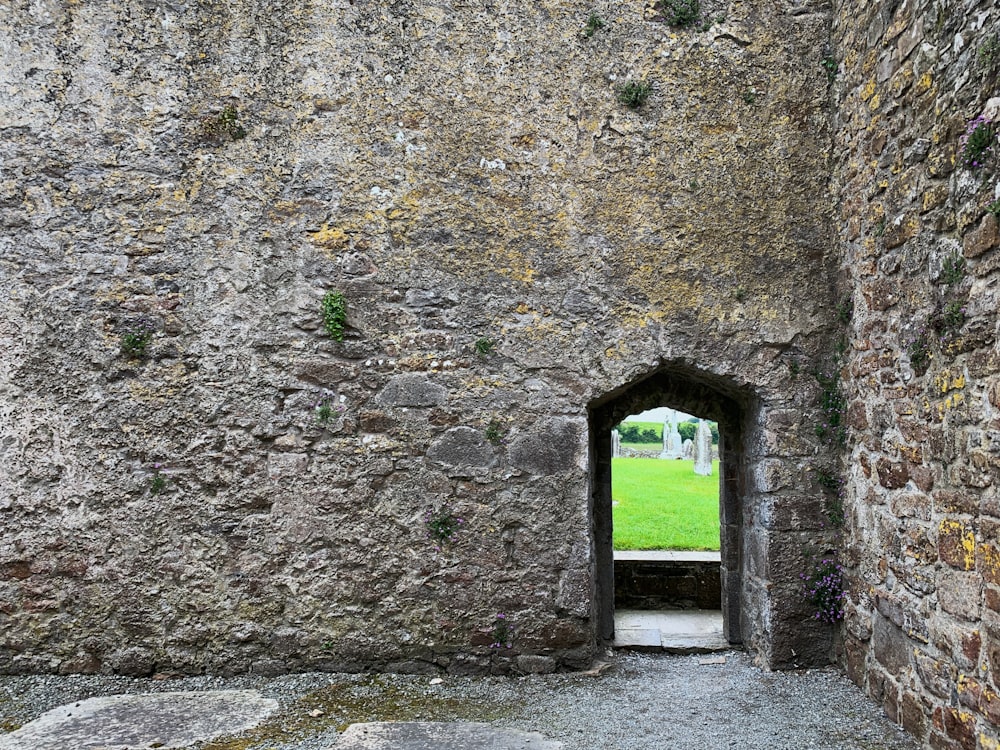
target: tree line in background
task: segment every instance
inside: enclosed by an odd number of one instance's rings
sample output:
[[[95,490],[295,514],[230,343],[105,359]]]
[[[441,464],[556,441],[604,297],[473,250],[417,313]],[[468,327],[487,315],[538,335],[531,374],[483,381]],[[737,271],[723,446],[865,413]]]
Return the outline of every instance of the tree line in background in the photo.
[[[643,444],[662,443],[662,434],[663,426],[645,426],[650,423],[621,422],[617,428],[622,443],[638,443]],[[678,423],[678,431],[682,440],[694,440],[697,427],[697,418]],[[709,422],[713,444],[718,444],[719,438],[718,425],[714,422]]]

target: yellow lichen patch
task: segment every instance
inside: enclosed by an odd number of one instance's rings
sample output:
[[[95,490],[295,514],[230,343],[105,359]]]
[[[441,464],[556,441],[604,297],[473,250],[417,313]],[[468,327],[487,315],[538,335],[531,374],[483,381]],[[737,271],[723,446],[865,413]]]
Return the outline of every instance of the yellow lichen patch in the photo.
[[[319,230],[310,234],[311,241],[318,246],[325,249],[336,250],[342,249],[348,245],[348,237],[346,232],[340,227],[332,227],[324,223],[323,227]]]
[[[980,733],[978,737],[979,744],[978,746],[980,750],[1000,750],[1000,741],[989,737],[985,733]]]
[[[876,83],[874,79],[872,79],[861,88],[859,95],[862,101],[867,101],[874,96],[876,88]]]
[[[872,96],[869,102],[869,108],[873,111],[879,108],[880,104],[880,95],[876,94]]]
[[[942,555],[949,563],[965,570],[971,570],[975,568],[975,559],[976,545],[974,533],[960,521],[945,519],[939,523],[939,546],[943,546]]]
[[[964,394],[960,392],[951,394],[940,403],[938,405],[938,412],[939,416],[943,417],[944,413],[956,407],[964,402]]]
[[[915,93],[919,95],[924,93],[930,89],[933,83],[933,75],[929,72],[925,72],[917,80],[915,88]]]
[[[986,581],[1000,585],[1000,549],[991,544],[980,544],[979,551],[983,576]]]
[[[934,383],[936,388],[943,394],[953,390],[959,390],[965,388],[966,382],[964,374],[960,374],[953,376],[950,371],[944,370],[934,378]]]

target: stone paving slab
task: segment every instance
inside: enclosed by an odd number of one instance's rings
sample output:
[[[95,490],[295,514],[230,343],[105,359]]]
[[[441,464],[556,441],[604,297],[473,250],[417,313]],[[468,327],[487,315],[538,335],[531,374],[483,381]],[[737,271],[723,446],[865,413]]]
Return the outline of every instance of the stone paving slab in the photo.
[[[111,696],[87,699],[50,710],[14,732],[0,737],[0,750],[137,750],[149,748],[184,748],[195,742],[235,733],[254,727],[278,708],[277,700],[263,698],[257,690],[170,692]]]
[[[493,727],[483,723],[391,722],[354,723],[346,729],[332,750],[561,750],[563,743],[546,740],[541,734]]]

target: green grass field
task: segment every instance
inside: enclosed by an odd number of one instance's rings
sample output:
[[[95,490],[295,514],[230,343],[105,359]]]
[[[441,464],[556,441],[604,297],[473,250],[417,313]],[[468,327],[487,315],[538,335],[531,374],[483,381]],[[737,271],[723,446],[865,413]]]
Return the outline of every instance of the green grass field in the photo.
[[[621,550],[666,549],[697,550],[718,550],[720,546],[719,505],[719,461],[714,461],[712,477],[702,477],[694,474],[692,461],[637,458],[615,458],[612,467],[613,527],[614,549]]]

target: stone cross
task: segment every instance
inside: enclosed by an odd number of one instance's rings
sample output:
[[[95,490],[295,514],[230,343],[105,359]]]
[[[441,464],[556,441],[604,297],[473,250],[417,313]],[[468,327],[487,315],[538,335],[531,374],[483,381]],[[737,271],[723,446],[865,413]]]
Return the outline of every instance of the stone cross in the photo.
[[[711,476],[712,472],[712,439],[711,430],[707,423],[703,420],[699,420],[694,441],[694,473],[703,476]]]
[[[662,459],[676,459],[682,457],[682,441],[676,424],[677,418],[675,410],[670,409],[664,423],[663,432],[663,447],[659,457]]]

